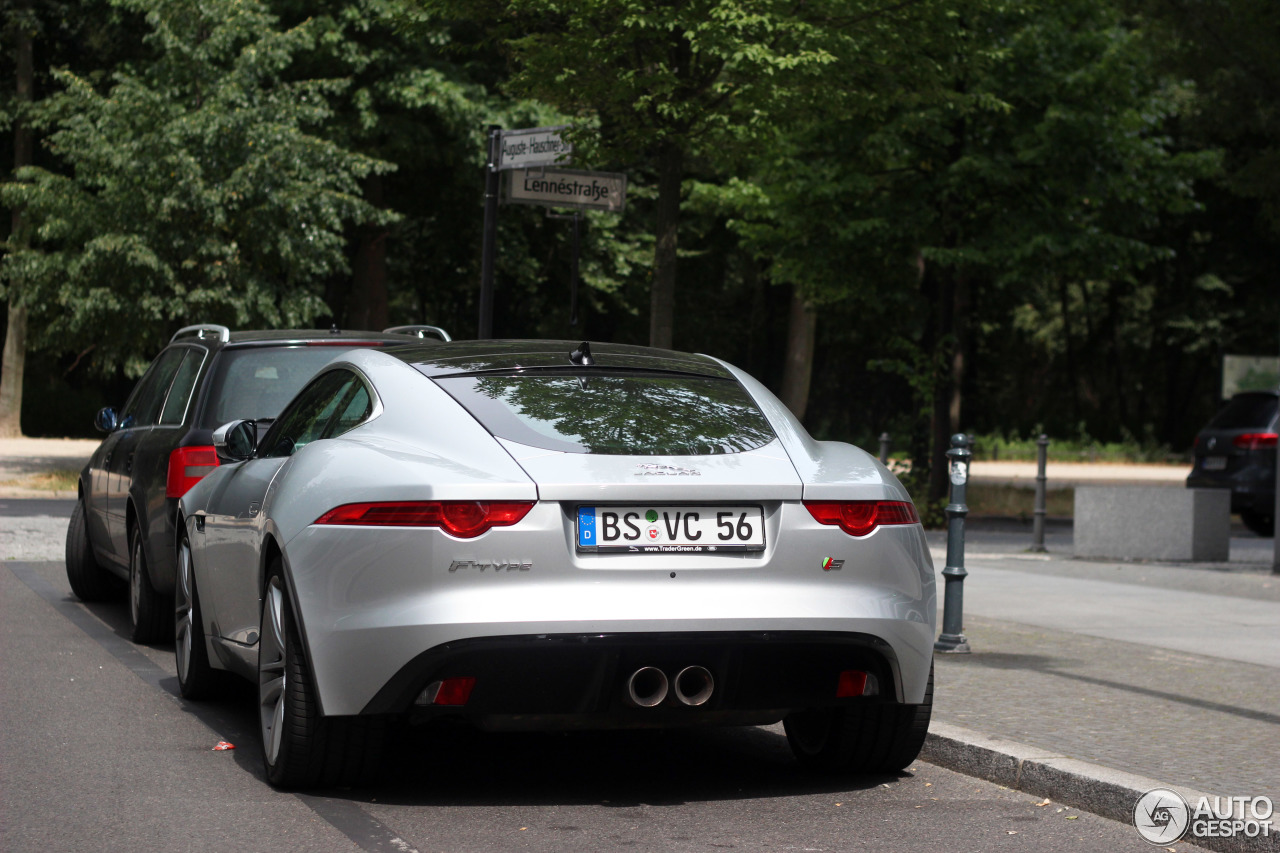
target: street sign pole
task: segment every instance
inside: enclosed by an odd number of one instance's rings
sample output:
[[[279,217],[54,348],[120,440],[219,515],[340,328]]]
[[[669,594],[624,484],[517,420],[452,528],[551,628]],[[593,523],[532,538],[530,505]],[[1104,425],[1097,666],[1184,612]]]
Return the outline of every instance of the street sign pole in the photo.
[[[484,203],[484,220],[482,246],[481,281],[479,308],[478,339],[491,339],[493,335],[494,272],[495,263],[500,173],[498,167],[500,152],[501,128],[497,125],[490,125],[489,130]]]

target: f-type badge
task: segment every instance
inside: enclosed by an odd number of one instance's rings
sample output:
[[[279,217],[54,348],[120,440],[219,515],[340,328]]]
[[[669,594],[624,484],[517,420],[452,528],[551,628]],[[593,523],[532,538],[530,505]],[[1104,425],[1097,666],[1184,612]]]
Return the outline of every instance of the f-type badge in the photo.
[[[506,571],[510,572],[521,571],[529,571],[532,566],[532,561],[491,561],[453,560],[450,565],[448,571],[452,573],[459,570],[474,569],[481,571],[490,570],[497,572]]]

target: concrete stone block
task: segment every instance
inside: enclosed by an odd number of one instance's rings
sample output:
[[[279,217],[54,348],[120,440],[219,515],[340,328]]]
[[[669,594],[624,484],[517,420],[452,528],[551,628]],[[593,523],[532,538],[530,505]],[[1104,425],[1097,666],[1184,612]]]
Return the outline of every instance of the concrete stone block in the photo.
[[[1079,557],[1210,562],[1226,562],[1229,558],[1230,534],[1230,491],[1223,489],[1191,489],[1155,486],[1081,486],[1075,490],[1074,519],[1074,554]]]

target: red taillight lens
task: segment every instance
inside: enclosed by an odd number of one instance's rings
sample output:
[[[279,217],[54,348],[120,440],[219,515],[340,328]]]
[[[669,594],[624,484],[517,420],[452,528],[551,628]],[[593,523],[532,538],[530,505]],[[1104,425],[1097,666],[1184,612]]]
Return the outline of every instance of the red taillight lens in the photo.
[[[867,673],[859,670],[845,670],[840,673],[838,680],[836,694],[837,698],[859,697],[864,695],[867,682]]]
[[[1248,450],[1257,450],[1277,447],[1278,433],[1246,433],[1233,438],[1233,445],[1239,449]]]
[[[458,538],[474,538],[494,527],[517,524],[532,508],[534,502],[438,501],[388,502],[346,504],[326,512],[313,523],[320,525],[439,527]]]
[[[418,698],[416,704],[428,705],[461,706],[467,703],[476,681],[475,677],[455,677],[433,682],[424,689]]]
[[[804,505],[815,519],[822,524],[836,525],[852,536],[864,536],[870,533],[878,526],[910,524],[919,523],[919,518],[914,506],[909,501],[806,501]]]
[[[211,446],[191,446],[178,448],[170,452],[166,485],[166,498],[180,498],[201,479],[212,471],[219,463],[215,448]]]

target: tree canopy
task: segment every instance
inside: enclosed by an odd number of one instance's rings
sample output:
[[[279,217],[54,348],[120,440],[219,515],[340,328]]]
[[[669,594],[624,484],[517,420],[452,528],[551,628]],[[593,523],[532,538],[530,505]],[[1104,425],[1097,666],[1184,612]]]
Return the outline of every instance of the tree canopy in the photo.
[[[511,337],[554,336],[651,343],[717,354],[762,377],[819,436],[868,443],[886,429],[915,461],[916,494],[938,493],[938,455],[956,430],[1132,439],[1182,450],[1216,405],[1222,354],[1275,352],[1280,306],[1269,272],[1280,234],[1279,138],[1270,96],[1280,78],[1274,8],[1260,0],[1066,0],[1056,3],[806,0],[586,0],[321,0],[88,0],[80,5],[4,3],[0,38],[17,63],[31,47],[30,86],[0,83],[1,152],[16,166],[0,190],[11,215],[0,270],[11,315],[5,338],[34,353],[37,399],[64,384],[140,368],[177,325],[211,320],[235,326],[441,324],[462,338],[475,332],[486,128],[571,124],[576,166],[627,172],[630,196],[624,213],[584,216],[581,323],[569,325],[570,227],[535,208],[504,207],[499,222],[495,333]]]
[[[116,70],[103,85],[64,69],[54,75],[64,88],[41,103],[35,126],[48,130],[46,146],[65,168],[24,167],[0,193],[6,204],[24,209],[30,233],[3,260],[5,285],[25,297],[41,328],[35,343],[57,347],[92,336],[99,342],[93,361],[105,369],[127,362],[137,371],[162,344],[164,327],[151,321],[178,321],[193,314],[230,325],[299,326],[326,312],[319,286],[330,273],[347,268],[344,230],[351,223],[391,221],[391,215],[372,206],[360,195],[359,179],[393,170],[395,165],[351,152],[312,132],[331,116],[330,100],[345,84],[331,79],[289,79],[285,75],[295,54],[311,46],[315,36],[309,23],[281,30],[265,7],[248,1],[153,3],[132,0],[121,7],[145,15],[151,56]],[[137,323],[138,334],[100,336],[91,330],[125,328]]]

